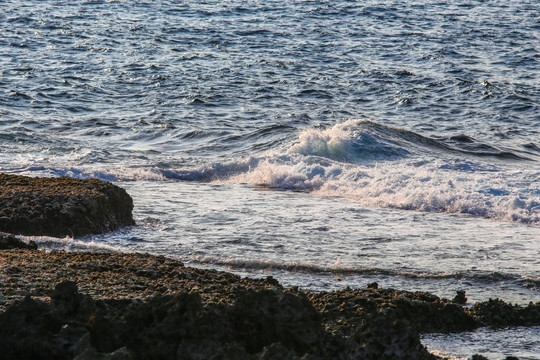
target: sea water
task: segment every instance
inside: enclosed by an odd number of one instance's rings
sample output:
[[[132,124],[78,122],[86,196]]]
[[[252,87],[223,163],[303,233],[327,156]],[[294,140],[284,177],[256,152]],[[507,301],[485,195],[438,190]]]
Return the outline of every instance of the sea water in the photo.
[[[134,199],[136,225],[110,234],[72,239],[35,238],[39,245],[47,249],[141,251],[174,257],[192,266],[216,268],[254,277],[273,275],[283,284],[319,291],[362,286],[374,281],[385,287],[427,291],[451,299],[457,290],[465,289],[470,303],[496,297],[518,304],[540,301],[540,6],[537,1],[239,1],[0,1],[0,171],[33,176],[98,177],[124,187]],[[482,351],[495,359],[511,352],[524,358],[540,359],[539,328],[515,328],[446,336],[426,336],[423,341],[431,348],[456,356]]]

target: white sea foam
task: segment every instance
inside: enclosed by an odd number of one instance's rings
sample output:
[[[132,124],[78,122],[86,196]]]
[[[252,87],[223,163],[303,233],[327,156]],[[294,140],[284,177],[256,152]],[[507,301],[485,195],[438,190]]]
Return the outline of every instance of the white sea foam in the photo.
[[[472,214],[505,221],[540,224],[540,170],[535,168],[516,170],[505,168],[503,164],[494,165],[479,159],[468,159],[456,158],[454,152],[442,157],[439,149],[420,143],[409,135],[396,140],[392,132],[388,139],[368,128],[365,132],[365,122],[349,122],[324,130],[309,130],[302,133],[297,144],[293,145],[285,155],[270,155],[253,163],[249,170],[232,176],[214,175],[222,182],[244,183],[279,189],[310,191],[315,195],[348,198],[365,205],[423,211]]]
[[[27,242],[33,241],[41,248],[72,251],[98,251],[118,252],[122,251],[122,248],[103,242],[95,241],[92,239],[87,240],[81,239],[76,239],[69,237],[59,238],[44,236],[19,236]]]
[[[288,152],[322,157],[343,162],[362,163],[377,160],[394,159],[410,155],[410,150],[403,145],[413,133],[406,132],[380,125],[370,121],[350,120],[327,129],[309,129],[302,132],[299,136],[299,141],[290,148]]]
[[[101,168],[97,169],[89,168],[80,169],[76,168],[60,169],[51,170],[51,172],[58,176],[66,176],[78,178],[95,178],[107,181],[160,181],[165,180],[168,178],[155,168],[143,168],[135,167],[137,168],[121,167],[113,167],[111,168]]]
[[[540,225],[540,168],[535,161],[523,162],[518,168],[510,166],[515,159],[508,160],[463,153],[444,144],[411,132],[388,127],[368,121],[355,121],[351,120],[327,129],[309,129],[300,133],[297,142],[281,153],[273,153],[224,162],[216,162],[196,167],[187,167],[182,169],[149,167],[114,167],[50,169],[39,167],[26,169],[31,173],[44,173],[81,178],[97,178],[109,181],[155,181],[174,180],[231,183],[241,183],[278,189],[310,192],[314,195],[347,198],[368,206],[435,212],[460,213],[486,217],[502,221],[517,222],[535,225]]]

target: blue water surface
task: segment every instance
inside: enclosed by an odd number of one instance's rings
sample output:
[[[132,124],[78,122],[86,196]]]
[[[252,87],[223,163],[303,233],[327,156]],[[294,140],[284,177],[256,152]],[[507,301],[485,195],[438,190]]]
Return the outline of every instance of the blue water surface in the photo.
[[[240,1],[0,0],[0,171],[35,176],[95,177],[114,182],[127,189],[134,199],[137,225],[112,234],[74,239],[34,238],[46,249],[142,251],[176,257],[191,265],[224,269],[248,276],[273,275],[286,285],[296,285],[318,291],[361,286],[376,280],[383,286],[430,291],[449,298],[459,289],[466,289],[472,302],[497,296],[519,304],[540,299],[540,4],[534,0],[500,1],[322,1]],[[466,337],[434,339],[430,342],[461,355],[472,349]],[[482,331],[474,334],[492,345],[500,335]],[[530,337],[525,330],[510,347],[519,350],[520,341]],[[505,349],[491,349],[490,355],[504,357]],[[540,359],[540,354],[526,350],[526,358]]]

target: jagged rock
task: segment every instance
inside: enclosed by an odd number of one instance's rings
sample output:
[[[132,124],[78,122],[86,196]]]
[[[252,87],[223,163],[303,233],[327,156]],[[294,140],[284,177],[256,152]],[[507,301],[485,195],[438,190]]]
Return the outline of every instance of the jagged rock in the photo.
[[[420,332],[443,331],[442,332],[471,330],[477,327],[476,320],[460,306],[454,303],[443,300],[434,295],[423,292],[412,292],[389,289],[379,289],[372,286],[364,289],[348,289],[330,292],[313,293],[309,296],[315,307],[323,316],[325,322],[336,331],[347,335],[359,327],[358,325],[382,314],[407,323],[412,328]]]
[[[319,360],[333,358],[356,359],[359,355],[366,359],[434,359],[421,344],[417,334],[405,324],[384,317],[365,326],[354,336],[346,338],[328,333],[324,328],[319,315],[303,293],[278,287],[271,290],[242,288],[236,292],[232,303],[203,302],[197,293],[182,292],[169,296],[158,296],[147,301],[131,300],[92,300],[79,293],[74,283],[67,281],[56,285],[50,305],[27,297],[21,302],[11,305],[0,317],[0,354],[19,359],[43,359],[47,358],[88,360],[99,359],[239,359],[306,359]],[[89,306],[84,303],[92,302],[94,306]]]
[[[374,287],[315,293],[295,288],[285,288],[272,278],[250,279],[219,271],[186,267],[175,260],[143,254],[90,253],[54,251],[5,250],[0,252],[2,266],[2,296],[0,303],[6,311],[0,314],[0,354],[6,358],[29,359],[148,359],[153,358],[190,359],[299,359],[308,360],[331,359],[435,359],[419,342],[418,332],[471,330],[480,326],[540,325],[540,303],[518,306],[495,300],[477,304],[469,309],[426,292],[412,292]],[[138,271],[142,269],[151,269],[152,276]],[[21,300],[21,293],[41,297],[37,299],[28,296]],[[51,281],[58,284],[51,290]],[[51,302],[42,302],[49,296]]]
[[[357,358],[368,360],[406,360],[412,358],[429,360],[435,357],[425,349],[420,342],[418,333],[405,321],[386,315],[382,315],[373,318],[371,321],[363,323],[360,330],[353,336],[359,338],[358,343],[362,344]]]
[[[81,302],[83,297],[78,291],[76,283],[72,281],[66,280],[56,285],[54,292],[52,296],[52,303],[56,310],[63,314],[71,314],[76,313]]]
[[[299,354],[307,353],[319,347],[323,330],[320,317],[304,294],[280,291],[262,290],[264,291],[248,291],[239,298],[231,310],[231,317],[236,336],[250,353],[256,353],[262,351],[264,347],[274,343],[281,343],[287,348],[292,349]]]
[[[0,231],[0,250],[13,249],[26,249],[35,250],[37,249],[37,245],[34,241],[30,241],[28,244],[21,240],[10,234],[2,233]]]
[[[471,356],[471,360],[489,360],[489,359],[482,355],[478,354],[475,354]]]
[[[63,324],[61,320],[53,317],[49,315],[49,306],[40,301],[27,296],[19,303],[9,307],[4,313],[0,314],[0,352],[5,359],[69,359],[62,354],[62,346],[57,343],[55,335],[59,333]]]
[[[297,360],[301,360],[292,350],[285,347],[280,343],[274,343],[269,346],[264,347],[262,352],[258,354],[257,360],[279,360],[284,359]]]
[[[468,312],[482,325],[487,326],[501,327],[508,326],[540,326],[540,301],[535,304],[531,303],[524,307],[507,303],[499,299],[490,299],[489,301],[474,304]]]
[[[457,304],[464,305],[467,303],[466,292],[463,290],[459,290],[456,292],[456,296],[455,296],[452,301]]]
[[[108,232],[124,226],[133,225],[134,221],[132,217],[133,202],[130,196],[122,189],[110,183],[94,179],[77,179],[65,177],[53,178],[35,178],[16,175],[0,174],[0,231],[25,235],[45,235],[58,237],[71,236],[81,236],[87,234]]]

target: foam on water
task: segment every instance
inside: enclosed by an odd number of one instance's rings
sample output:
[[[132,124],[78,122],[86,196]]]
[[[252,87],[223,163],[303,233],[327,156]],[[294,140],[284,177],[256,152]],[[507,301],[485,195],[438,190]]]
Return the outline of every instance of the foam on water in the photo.
[[[536,225],[540,224],[540,169],[533,160],[530,167],[517,168],[495,156],[493,161],[451,150],[446,145],[409,132],[388,131],[386,127],[374,127],[372,122],[350,121],[328,129],[320,130],[311,129],[301,133],[298,142],[290,147],[285,155],[273,155],[227,165],[227,172],[221,173],[219,167],[213,167],[212,177],[222,182],[242,183],[279,189],[310,191],[315,195],[349,198],[365,205],[423,211],[472,214],[503,221],[519,222]],[[195,171],[199,173],[209,172],[208,167]],[[231,169],[241,172],[231,177]]]
[[[414,133],[408,132],[398,133],[397,130],[368,121],[358,121],[350,120],[344,123],[338,124],[328,129],[319,130],[317,129],[309,129],[304,131],[300,134],[298,143],[292,146],[288,152],[301,154],[307,156],[318,156],[342,162],[359,163],[372,162],[370,161],[396,159],[409,155],[410,151],[399,142],[405,140],[403,136],[396,135],[411,135]]]
[[[39,248],[49,250],[82,251],[105,252],[120,252],[123,248],[101,241],[96,241],[93,239],[76,239],[69,237],[61,238],[57,238],[45,236],[19,236],[27,242],[33,241],[37,244]]]
[[[456,148],[448,144],[412,132],[385,126],[369,121],[350,120],[326,129],[308,129],[300,132],[296,141],[283,151],[273,150],[262,155],[236,160],[213,162],[200,166],[191,166],[179,168],[166,166],[125,166],[95,167],[90,164],[84,167],[52,168],[36,166],[1,169],[5,172],[33,173],[84,178],[94,177],[109,181],[160,181],[173,180],[226,183],[240,183],[277,189],[300,191],[306,191],[318,196],[346,198],[367,206],[431,212],[458,213],[480,216],[500,221],[517,222],[534,225],[540,225],[540,167],[537,161],[521,159],[516,154],[509,160],[506,152],[493,153],[492,156]]]

